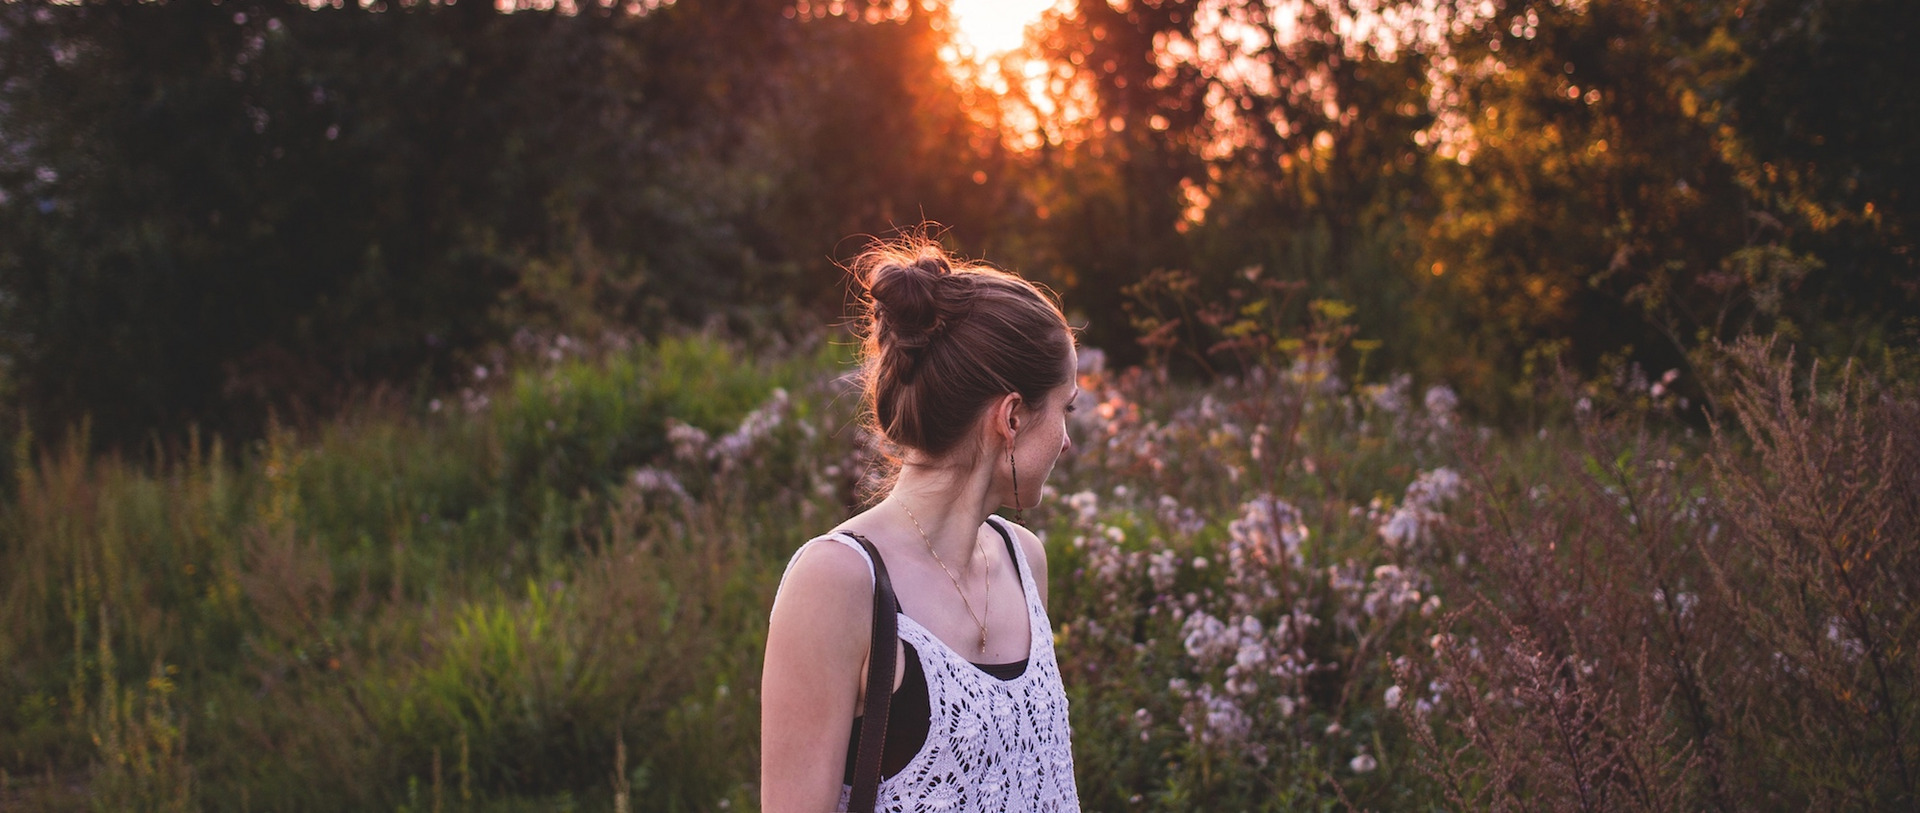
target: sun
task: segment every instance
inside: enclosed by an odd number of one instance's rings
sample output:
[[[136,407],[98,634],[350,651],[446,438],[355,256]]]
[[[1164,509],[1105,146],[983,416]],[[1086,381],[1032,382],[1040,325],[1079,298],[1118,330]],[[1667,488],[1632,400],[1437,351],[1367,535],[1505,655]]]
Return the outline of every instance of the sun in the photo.
[[[957,44],[980,60],[1015,49],[1021,45],[1026,27],[1054,5],[1057,0],[953,0],[950,9],[958,28]]]

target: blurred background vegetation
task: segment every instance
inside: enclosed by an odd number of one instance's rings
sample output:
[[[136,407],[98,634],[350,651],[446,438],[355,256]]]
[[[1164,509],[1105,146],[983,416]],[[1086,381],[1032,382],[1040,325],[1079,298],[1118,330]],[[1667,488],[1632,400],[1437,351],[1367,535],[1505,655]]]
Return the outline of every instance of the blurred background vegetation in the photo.
[[[760,635],[783,557],[858,503],[878,450],[853,425],[844,349],[826,339],[849,297],[841,262],[873,235],[936,220],[951,247],[1051,284],[1108,366],[1081,383],[1099,398],[1059,487],[1092,496],[1039,513],[1053,556],[1085,788],[1095,809],[1494,806],[1663,809],[1909,805],[1920,777],[1920,628],[1912,620],[1913,384],[1920,372],[1920,280],[1915,253],[1920,5],[1898,0],[1405,0],[1068,0],[1038,19],[1017,51],[966,56],[944,3],[753,0],[603,3],[12,2],[0,3],[0,444],[0,808],[409,809],[752,806]],[[1209,647],[1255,619],[1242,644],[1306,670],[1249,683]],[[1448,718],[1447,685],[1528,697],[1495,717]],[[1607,546],[1558,546],[1562,525],[1501,523],[1540,508]],[[1531,738],[1555,729],[1586,745],[1556,762]],[[1637,494],[1666,511],[1657,534],[1628,509]],[[1836,450],[1791,472],[1793,449]]]
[[[447,386],[521,330],[592,336],[720,325],[739,335],[808,336],[840,315],[847,287],[836,265],[871,235],[933,219],[958,250],[1021,270],[1060,289],[1092,343],[1124,366],[1145,356],[1124,290],[1157,271],[1191,275],[1202,298],[1217,298],[1248,269],[1307,286],[1303,297],[1349,301],[1383,366],[1454,384],[1478,409],[1508,410],[1528,359],[1559,353],[1589,372],[1611,353],[1666,370],[1708,340],[1780,330],[1827,358],[1912,348],[1920,302],[1913,248],[1920,98],[1902,87],[1916,73],[1917,8],[1899,1],[1473,2],[1167,0],[1064,4],[1036,23],[1023,50],[975,62],[952,55],[954,20],[942,4],[712,0],[499,9],[487,4],[228,2],[6,2],[0,12],[0,431],[58,438],[88,416],[97,448],[136,449],[187,429],[259,438],[270,413],[297,424],[377,390]]]

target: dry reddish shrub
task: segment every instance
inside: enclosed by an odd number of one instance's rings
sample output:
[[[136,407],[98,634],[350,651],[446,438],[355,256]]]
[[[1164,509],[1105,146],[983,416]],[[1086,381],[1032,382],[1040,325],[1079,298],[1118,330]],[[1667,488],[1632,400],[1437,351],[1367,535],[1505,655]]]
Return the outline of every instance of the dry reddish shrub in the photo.
[[[1446,593],[1470,599],[1433,640],[1432,652],[1408,673],[1423,678],[1433,711],[1424,716],[1411,704],[1414,738],[1425,746],[1430,773],[1464,809],[1539,807],[1573,810],[1689,810],[1717,793],[1717,774],[1698,670],[1721,657],[1717,640],[1703,632],[1697,541],[1710,525],[1692,497],[1694,474],[1671,462],[1671,453],[1645,432],[1597,424],[1585,427],[1587,445],[1568,451],[1564,466],[1573,475],[1543,483],[1505,482],[1482,460],[1467,520],[1449,538],[1457,558],[1441,572]]]
[[[1730,352],[1736,386],[1727,402],[1738,432],[1717,424],[1711,453],[1714,493],[1733,532],[1706,561],[1746,646],[1742,691],[1728,699],[1727,720],[1750,747],[1740,751],[1750,773],[1803,785],[1809,800],[1831,799],[1853,807],[1915,802],[1920,764],[1920,695],[1920,621],[1913,599],[1920,586],[1920,527],[1914,524],[1915,414],[1915,401],[1881,391],[1849,365],[1830,389],[1820,390],[1817,364],[1806,376],[1804,387],[1798,386],[1791,356],[1776,354],[1771,344],[1747,340]]]
[[[1911,594],[1920,587],[1915,518],[1920,515],[1920,405],[1847,370],[1830,387],[1765,342],[1749,341],[1724,349],[1731,391],[1718,400],[1726,410],[1705,447],[1634,414],[1581,418],[1581,447],[1567,453],[1559,470],[1530,483],[1475,452],[1471,507],[1447,539],[1455,556],[1439,579],[1457,607],[1430,651],[1408,659],[1399,671],[1415,701],[1401,706],[1428,771],[1460,807],[1589,810],[1740,809],[1840,805],[1852,808],[1899,808],[1915,801],[1920,625]]]

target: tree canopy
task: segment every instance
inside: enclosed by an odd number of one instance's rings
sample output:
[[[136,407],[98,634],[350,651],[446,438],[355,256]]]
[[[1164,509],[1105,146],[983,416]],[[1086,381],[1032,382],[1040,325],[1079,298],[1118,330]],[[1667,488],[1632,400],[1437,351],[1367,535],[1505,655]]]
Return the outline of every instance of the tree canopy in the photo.
[[[1584,364],[1623,351],[1649,365],[1683,366],[1694,347],[1748,330],[1781,331],[1830,356],[1910,352],[1920,331],[1914,248],[1916,126],[1915,6],[1891,0],[1502,1],[1322,0],[1083,0],[1046,16],[1023,51],[967,71],[942,61],[954,25],[943,4],[714,0],[505,9],[484,3],[24,2],[0,4],[0,405],[7,425],[53,434],[89,418],[97,440],[124,445],[194,424],[248,435],[266,418],[325,412],[374,387],[445,382],[518,331],[655,333],[718,322],[742,333],[794,334],[834,321],[847,293],[836,261],[860,249],[860,237],[933,220],[959,251],[1012,267],[1060,289],[1086,336],[1123,362],[1140,359],[1139,283],[1158,271],[1190,278],[1199,297],[1222,300],[1253,278],[1303,285],[1295,319],[1312,299],[1344,301],[1391,364],[1498,401],[1529,357],[1557,350]]]

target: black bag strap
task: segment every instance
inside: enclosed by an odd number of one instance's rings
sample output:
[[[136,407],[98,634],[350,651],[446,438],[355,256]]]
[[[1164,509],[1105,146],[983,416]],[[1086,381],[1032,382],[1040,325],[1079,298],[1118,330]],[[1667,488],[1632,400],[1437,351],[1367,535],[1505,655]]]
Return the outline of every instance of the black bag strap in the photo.
[[[876,547],[863,535],[848,532],[863,547],[873,565],[874,591],[872,638],[866,684],[860,745],[856,757],[849,809],[850,813],[872,813],[876,805],[888,719],[894,683],[898,604],[883,561]]]

